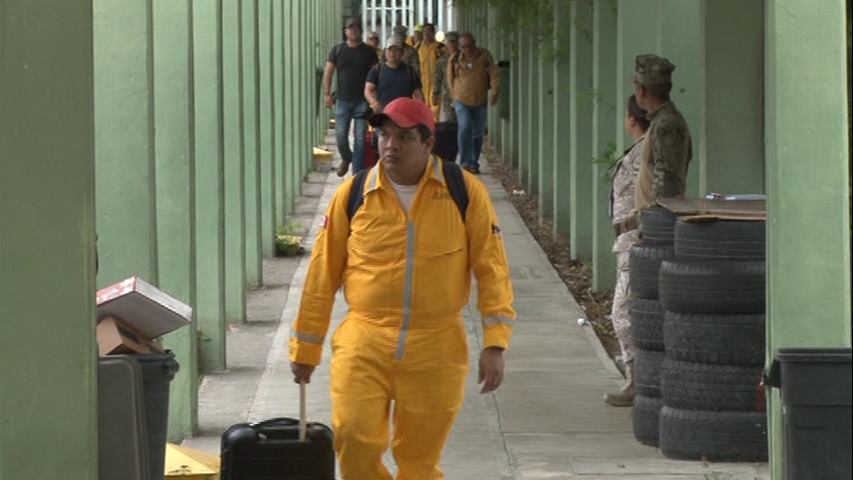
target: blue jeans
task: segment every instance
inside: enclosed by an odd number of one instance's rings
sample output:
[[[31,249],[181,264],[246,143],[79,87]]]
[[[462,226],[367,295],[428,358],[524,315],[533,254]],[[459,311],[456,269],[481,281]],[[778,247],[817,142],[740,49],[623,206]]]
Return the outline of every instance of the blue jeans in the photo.
[[[468,106],[457,100],[454,103],[458,125],[458,144],[460,155],[460,162],[462,166],[466,166],[479,167],[479,159],[482,149],[483,137],[487,119],[487,104],[483,104],[475,107]]]
[[[351,102],[342,101],[338,99],[335,103],[335,118],[336,140],[339,152],[343,160],[352,165],[352,173],[355,174],[364,169],[365,143],[367,124],[363,116],[367,108],[367,101]],[[352,151],[349,144],[349,136],[350,126],[353,121],[355,122],[354,137],[354,145]]]

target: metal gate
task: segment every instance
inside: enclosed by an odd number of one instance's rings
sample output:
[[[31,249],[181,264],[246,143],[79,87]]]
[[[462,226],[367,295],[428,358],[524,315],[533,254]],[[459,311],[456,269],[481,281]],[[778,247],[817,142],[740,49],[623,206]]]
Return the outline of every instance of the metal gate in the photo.
[[[431,23],[435,25],[437,33],[455,30],[454,0],[362,0],[361,4],[365,38],[368,32],[375,31],[379,33],[382,44],[392,35],[394,25],[404,25],[408,27],[409,34],[413,34],[414,26],[418,24]]]

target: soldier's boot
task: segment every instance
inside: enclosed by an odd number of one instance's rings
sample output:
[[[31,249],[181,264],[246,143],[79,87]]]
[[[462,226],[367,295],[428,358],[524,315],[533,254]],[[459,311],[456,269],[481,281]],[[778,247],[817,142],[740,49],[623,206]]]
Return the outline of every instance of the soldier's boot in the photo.
[[[635,388],[633,370],[633,360],[625,363],[625,383],[619,391],[615,393],[607,393],[604,397],[604,402],[609,405],[617,407],[629,407],[633,405],[633,401],[636,393]]]
[[[350,162],[342,158],[337,169],[337,175],[340,177],[344,177],[347,173],[349,169]]]

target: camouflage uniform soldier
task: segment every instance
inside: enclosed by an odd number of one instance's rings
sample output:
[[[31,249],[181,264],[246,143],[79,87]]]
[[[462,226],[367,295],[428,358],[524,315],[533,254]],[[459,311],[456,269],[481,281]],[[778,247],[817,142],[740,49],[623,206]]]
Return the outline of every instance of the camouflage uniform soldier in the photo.
[[[631,333],[629,275],[629,254],[631,246],[640,238],[635,209],[635,185],[640,166],[640,154],[645,141],[645,134],[650,124],[646,117],[647,113],[637,105],[636,97],[632,95],[628,101],[624,127],[635,142],[613,166],[612,183],[610,194],[610,216],[614,227],[616,238],[612,251],[617,254],[617,280],[613,298],[611,320],[622,351],[622,359],[625,365],[626,382],[618,392],[605,394],[604,402],[614,406],[632,406],[635,393],[633,378],[633,339]]]
[[[453,105],[453,100],[447,80],[446,72],[449,59],[458,51],[459,33],[455,31],[450,31],[445,34],[445,44],[447,48],[444,53],[437,61],[435,72],[435,77],[433,91],[433,104],[439,105],[439,113],[438,120],[441,122],[451,122],[456,123],[455,109]]]
[[[393,36],[399,39],[403,46],[403,50],[402,61],[407,64],[415,70],[415,74],[419,79],[421,77],[421,73],[419,56],[417,50],[410,45],[405,43],[407,35],[407,28],[403,25],[396,25],[393,30]]]
[[[651,122],[646,141],[641,153],[641,164],[636,187],[635,209],[639,211],[653,204],[657,198],[676,197],[683,196],[686,189],[686,179],[688,166],[692,156],[692,144],[689,129],[683,116],[670,100],[670,92],[672,88],[671,77],[675,66],[667,60],[654,54],[638,55],[636,60],[634,80],[636,97],[640,107],[649,112],[648,118]]]

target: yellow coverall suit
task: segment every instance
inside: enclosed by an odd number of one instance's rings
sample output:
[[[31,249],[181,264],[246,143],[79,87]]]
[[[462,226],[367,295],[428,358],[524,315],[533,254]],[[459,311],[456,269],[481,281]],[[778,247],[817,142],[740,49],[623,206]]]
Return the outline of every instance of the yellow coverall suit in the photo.
[[[440,104],[433,104],[433,91],[435,84],[435,72],[438,60],[445,51],[444,45],[437,41],[428,46],[425,42],[421,42],[416,46],[420,63],[420,68],[422,84],[422,89],[425,101],[434,114],[438,114]]]
[[[380,457],[389,445],[390,403],[394,400],[394,427],[393,452],[398,468],[398,480],[443,480],[439,465],[441,454],[463,400],[469,361],[466,335],[461,311],[469,301],[472,269],[478,279],[478,307],[483,317],[484,347],[508,347],[515,315],[505,249],[489,194],[478,178],[463,172],[470,201],[464,223],[445,183],[442,162],[431,156],[408,215],[401,206],[380,162],[369,173],[365,182],[364,203],[350,223],[347,210],[352,178],[337,190],[315,244],[298,315],[290,341],[290,361],[318,366],[336,292],[342,283],[350,311],[332,337],[331,387],[336,450],[343,477],[347,480],[392,480]]]

